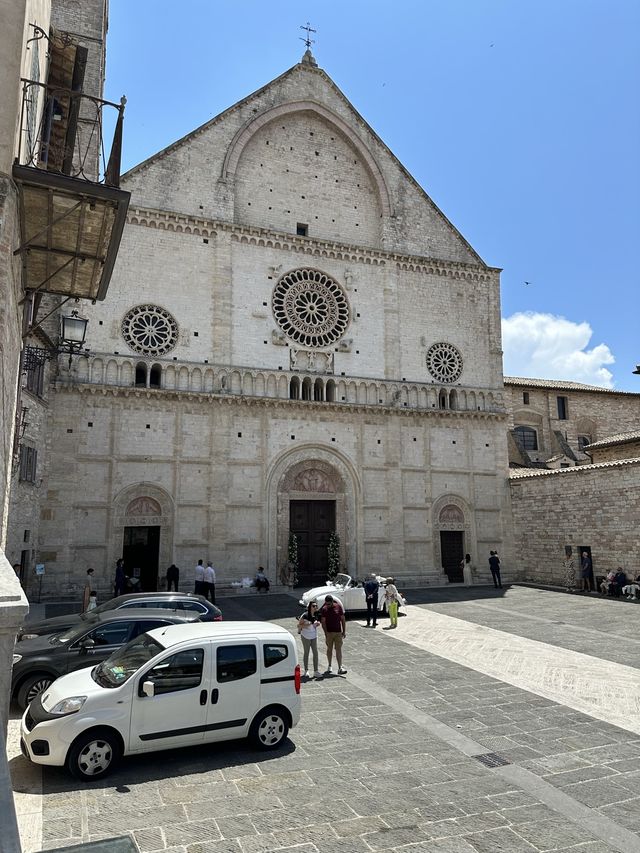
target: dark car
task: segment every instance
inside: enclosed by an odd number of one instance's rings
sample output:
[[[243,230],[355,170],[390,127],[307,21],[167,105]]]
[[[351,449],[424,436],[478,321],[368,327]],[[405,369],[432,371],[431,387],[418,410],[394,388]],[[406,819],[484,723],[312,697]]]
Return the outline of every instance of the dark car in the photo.
[[[192,612],[198,614],[200,621],[222,621],[222,612],[203,596],[190,593],[168,592],[128,593],[111,599],[94,609],[81,614],[75,613],[54,617],[28,624],[20,628],[16,640],[21,641],[66,630],[74,626],[90,625],[102,614],[122,609],[139,608],[165,609],[179,613]]]
[[[118,611],[99,614],[91,623],[85,622],[60,632],[36,637],[22,642],[16,648],[13,657],[11,696],[15,699],[22,710],[57,678],[72,671],[95,665],[130,640],[155,628],[181,623],[201,621],[197,612],[142,609],[128,609],[124,612]]]

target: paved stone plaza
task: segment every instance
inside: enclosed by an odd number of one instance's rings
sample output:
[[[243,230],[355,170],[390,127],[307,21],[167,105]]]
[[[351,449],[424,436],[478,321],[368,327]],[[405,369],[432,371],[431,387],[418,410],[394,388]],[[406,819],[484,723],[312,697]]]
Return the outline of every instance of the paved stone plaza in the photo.
[[[240,743],[163,753],[123,761],[117,773],[95,785],[81,785],[62,772],[30,767],[17,751],[16,722],[11,723],[12,772],[25,852],[62,847],[130,833],[142,853],[165,850],[175,853],[257,853],[294,850],[303,853],[353,853],[394,850],[442,853],[523,853],[527,851],[573,851],[599,853],[640,851],[640,684],[637,662],[639,605],[520,586],[497,591],[487,587],[405,591],[411,602],[396,631],[365,629],[363,619],[349,620],[345,653],[348,675],[304,684],[303,716],[286,749],[272,756],[257,753]],[[300,607],[287,595],[233,597],[222,601],[225,619],[267,618],[293,629]]]

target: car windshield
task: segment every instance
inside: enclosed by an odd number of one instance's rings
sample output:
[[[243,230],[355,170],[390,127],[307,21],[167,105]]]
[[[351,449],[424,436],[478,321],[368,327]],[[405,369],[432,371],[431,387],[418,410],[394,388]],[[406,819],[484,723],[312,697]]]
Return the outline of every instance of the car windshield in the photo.
[[[346,587],[350,580],[351,580],[350,576],[340,573],[336,575],[334,583],[339,586]]]
[[[115,652],[93,670],[92,675],[93,680],[101,686],[107,688],[116,688],[125,683],[140,667],[144,665],[159,653],[164,650],[163,646],[147,634],[141,634],[126,645]]]

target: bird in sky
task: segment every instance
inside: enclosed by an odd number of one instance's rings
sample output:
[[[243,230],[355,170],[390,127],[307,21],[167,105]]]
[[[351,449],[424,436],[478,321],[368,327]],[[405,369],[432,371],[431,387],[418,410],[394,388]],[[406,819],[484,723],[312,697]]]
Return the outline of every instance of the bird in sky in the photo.
[[[529,286],[531,283],[530,281],[526,281],[525,279],[524,284],[525,286]]]

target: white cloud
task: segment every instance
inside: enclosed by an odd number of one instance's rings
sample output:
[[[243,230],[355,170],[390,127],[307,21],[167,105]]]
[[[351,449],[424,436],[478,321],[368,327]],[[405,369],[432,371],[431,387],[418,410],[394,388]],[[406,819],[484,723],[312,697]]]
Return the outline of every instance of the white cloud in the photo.
[[[613,364],[615,360],[608,346],[602,343],[590,349],[586,349],[594,333],[587,322],[576,323],[559,316],[544,313],[520,312],[502,320],[502,328],[504,359],[504,374],[510,376],[574,381],[611,388],[613,384],[613,374],[603,366]]]

